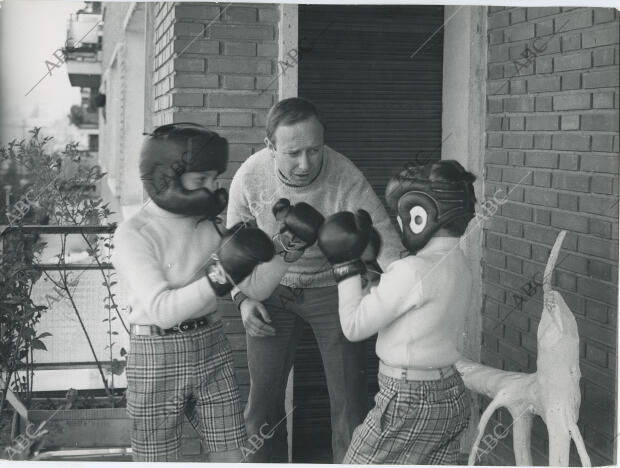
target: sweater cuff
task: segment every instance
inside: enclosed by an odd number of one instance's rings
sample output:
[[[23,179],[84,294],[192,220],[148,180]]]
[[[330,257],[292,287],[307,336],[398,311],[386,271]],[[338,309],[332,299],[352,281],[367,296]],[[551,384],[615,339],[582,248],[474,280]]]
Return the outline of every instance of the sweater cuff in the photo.
[[[354,259],[347,262],[340,263],[333,266],[333,271],[335,279],[338,282],[350,277],[363,274],[366,272],[366,267],[364,263],[359,259]]]
[[[238,310],[240,310],[240,306],[243,301],[248,298],[243,292],[239,290],[233,297],[233,301],[235,304]]]

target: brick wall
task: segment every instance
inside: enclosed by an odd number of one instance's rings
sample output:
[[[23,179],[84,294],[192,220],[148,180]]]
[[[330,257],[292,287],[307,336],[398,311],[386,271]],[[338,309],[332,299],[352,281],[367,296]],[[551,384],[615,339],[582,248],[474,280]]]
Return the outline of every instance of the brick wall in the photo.
[[[165,59],[166,77],[159,90],[166,98],[173,122],[189,121],[202,124],[216,131],[230,141],[230,154],[228,170],[221,178],[227,185],[241,163],[254,152],[263,147],[265,117],[268,110],[274,103],[277,90],[276,70],[278,50],[277,41],[278,6],[273,4],[235,4],[228,6],[212,3],[182,3],[171,7],[171,17],[163,21],[167,44],[161,46]]]
[[[613,9],[573,8],[516,8],[490,7],[488,17],[488,63],[485,171],[485,191],[488,199],[501,188],[510,198],[484,225],[483,283],[483,332],[482,359],[484,363],[508,370],[531,372],[536,370],[536,332],[542,309],[542,273],[554,240],[561,229],[568,230],[553,283],[575,314],[580,334],[580,356],[582,401],[579,426],[594,464],[612,464],[615,414],[618,257],[618,172],[619,165],[618,12]],[[547,452],[547,435],[543,424],[537,420],[532,439],[536,459]],[[512,437],[507,437],[493,453],[512,463]],[[498,418],[508,425],[511,418],[501,413]]]
[[[147,63],[147,73],[153,73],[153,127],[171,123],[173,114],[171,91],[174,73],[173,68],[174,61],[173,54],[173,34],[174,12],[175,7],[173,3],[160,2],[155,6],[154,25],[155,29],[154,40],[155,45],[154,50],[154,62],[149,71]]]

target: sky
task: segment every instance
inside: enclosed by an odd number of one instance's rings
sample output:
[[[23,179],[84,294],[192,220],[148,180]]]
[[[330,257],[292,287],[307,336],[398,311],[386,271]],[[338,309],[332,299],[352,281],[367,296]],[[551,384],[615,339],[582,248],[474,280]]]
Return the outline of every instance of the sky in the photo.
[[[26,131],[35,124],[49,129],[57,139],[65,139],[74,133],[66,117],[72,104],[80,104],[80,89],[71,87],[69,81],[65,65],[61,63],[59,68],[52,68],[51,74],[47,76],[46,60],[56,63],[60,62],[53,56],[53,52],[65,45],[67,22],[70,15],[84,6],[83,1],[29,0],[0,0],[0,140],[3,144],[15,138],[21,138],[25,127]],[[26,96],[27,92],[42,78],[41,82]]]

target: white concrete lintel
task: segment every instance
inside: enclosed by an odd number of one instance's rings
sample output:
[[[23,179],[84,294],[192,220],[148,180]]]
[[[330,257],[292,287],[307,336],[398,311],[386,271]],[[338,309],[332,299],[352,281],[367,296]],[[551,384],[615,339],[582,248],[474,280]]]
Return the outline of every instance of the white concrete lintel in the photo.
[[[442,159],[453,159],[458,161],[468,170],[478,176],[474,186],[478,201],[484,200],[484,163],[485,141],[487,51],[487,6],[445,6],[442,124]],[[468,259],[468,263],[473,275],[472,296],[465,323],[465,332],[460,341],[459,348],[463,355],[475,361],[480,360],[482,323],[481,313],[482,303],[482,227],[475,218],[462,238],[461,246]],[[472,409],[472,423],[461,443],[461,450],[470,449],[474,436],[479,412],[476,403]]]
[[[298,62],[299,58],[298,49],[298,4],[281,4],[280,9],[278,63],[276,70],[278,74],[278,94],[279,100],[298,96]]]

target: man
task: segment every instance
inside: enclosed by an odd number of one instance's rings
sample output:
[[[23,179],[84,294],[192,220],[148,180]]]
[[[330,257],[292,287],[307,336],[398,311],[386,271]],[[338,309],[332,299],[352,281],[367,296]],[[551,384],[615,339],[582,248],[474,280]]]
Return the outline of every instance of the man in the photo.
[[[266,125],[265,148],[249,157],[238,170],[231,183],[227,219],[228,226],[254,219],[261,230],[275,236],[276,251],[284,261],[272,263],[282,276],[274,292],[245,291],[251,298],[240,294],[235,296],[247,334],[248,361],[251,383],[248,405],[245,411],[246,425],[249,435],[263,435],[263,446],[247,457],[250,462],[288,462],[285,423],[280,423],[273,433],[269,434],[284,416],[284,397],[288,375],[294,361],[296,347],[306,322],[311,326],[317,340],[323,363],[330,397],[333,461],[338,464],[345,456],[354,428],[362,422],[367,410],[367,390],[365,374],[365,356],[363,343],[350,343],[343,335],[338,316],[338,291],[329,263],[314,242],[281,242],[282,248],[278,250],[277,237],[281,235],[282,213],[297,209],[301,201],[307,203],[325,217],[337,212],[364,209],[371,214],[372,220],[384,243],[377,261],[384,271],[391,262],[398,260],[402,245],[382,204],[361,172],[351,161],[324,144],[324,127],[316,107],[309,101],[297,97],[280,101],[270,110]],[[283,207],[278,205],[279,199],[286,199]],[[274,201],[279,208],[271,209]]]

